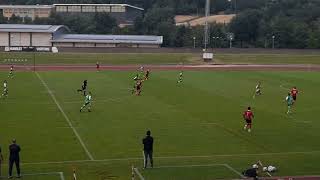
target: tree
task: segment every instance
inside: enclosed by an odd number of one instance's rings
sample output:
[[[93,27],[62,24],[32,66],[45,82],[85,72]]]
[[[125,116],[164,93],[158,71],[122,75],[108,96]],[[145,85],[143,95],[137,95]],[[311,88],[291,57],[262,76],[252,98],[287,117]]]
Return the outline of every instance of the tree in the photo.
[[[184,26],[179,26],[181,27],[177,27],[177,31],[175,35],[176,37],[174,41],[174,46],[177,47],[183,47],[185,43],[184,40],[185,35],[187,31],[187,28]]]
[[[144,21],[142,17],[137,17],[134,22],[134,24],[133,31],[136,32],[137,35],[140,35],[145,34],[145,26]]]
[[[16,17],[14,13],[8,21],[9,24],[22,24],[23,21],[22,18],[21,18],[17,16]]]
[[[261,18],[263,14],[262,11],[258,10],[246,10],[234,18],[232,20],[230,24],[230,31],[234,33],[235,34],[235,38],[236,40],[240,40],[242,46],[243,41],[250,42],[248,43],[253,43],[257,40],[258,36],[258,32]]]
[[[95,28],[95,32],[99,34],[108,34],[112,32],[113,28],[117,26],[117,23],[115,19],[108,15],[110,14],[106,13],[96,13],[94,16]]]
[[[6,19],[4,17],[2,13],[0,13],[0,24],[5,23],[6,23]]]
[[[168,24],[174,25],[174,12],[172,8],[167,8],[154,8],[147,12],[143,21],[146,28],[146,33],[151,34],[158,31],[158,29],[161,23],[164,24],[161,22],[165,22]]]

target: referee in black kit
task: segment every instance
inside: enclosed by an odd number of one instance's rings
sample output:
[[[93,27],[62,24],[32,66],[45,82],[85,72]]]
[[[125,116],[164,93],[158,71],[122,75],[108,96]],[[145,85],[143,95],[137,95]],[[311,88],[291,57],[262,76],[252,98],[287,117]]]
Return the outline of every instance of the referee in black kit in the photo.
[[[149,129],[146,134],[146,136],[143,140],[144,150],[143,148],[144,158],[144,168],[147,168],[148,158],[150,159],[151,166],[153,169],[153,140],[154,142],[152,135],[151,137],[151,132]]]
[[[20,178],[21,177],[20,170],[20,159],[19,154],[21,150],[20,146],[17,143],[16,145],[16,140],[14,139],[13,138],[12,143],[9,147],[10,154],[9,159],[9,177],[7,178],[11,179],[12,177],[12,170],[14,163],[16,166],[17,174],[17,178]]]

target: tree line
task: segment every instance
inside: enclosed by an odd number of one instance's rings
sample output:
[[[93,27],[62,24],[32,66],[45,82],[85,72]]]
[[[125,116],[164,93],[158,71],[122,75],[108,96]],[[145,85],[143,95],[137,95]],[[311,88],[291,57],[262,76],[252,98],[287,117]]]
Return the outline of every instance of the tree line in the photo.
[[[320,0],[232,0],[231,3],[227,0],[214,0],[211,6],[211,10],[216,13],[220,12],[229,13],[237,12],[237,16],[232,20],[230,24],[210,24],[209,35],[209,47],[230,47],[230,37],[232,37],[232,46],[246,48],[252,47],[279,48],[320,48]],[[143,16],[135,20],[134,25],[123,28],[119,28],[115,19],[111,17],[106,13],[87,15],[76,14],[65,16],[53,13],[49,18],[37,18],[33,21],[25,19],[25,23],[44,24],[60,24],[67,25],[73,33],[106,34],[141,34],[159,35],[164,36],[164,42],[163,46],[170,47],[203,47],[204,37],[204,30],[203,26],[189,27],[175,25],[174,17],[178,14],[203,14],[205,0],[108,0],[83,0],[83,2],[77,0],[77,3],[126,3],[136,5],[146,9]],[[37,3],[41,4],[54,3],[71,3],[75,0],[10,0],[11,4],[29,4]],[[0,23],[22,23],[22,19],[17,17],[12,17],[9,22],[0,16]]]

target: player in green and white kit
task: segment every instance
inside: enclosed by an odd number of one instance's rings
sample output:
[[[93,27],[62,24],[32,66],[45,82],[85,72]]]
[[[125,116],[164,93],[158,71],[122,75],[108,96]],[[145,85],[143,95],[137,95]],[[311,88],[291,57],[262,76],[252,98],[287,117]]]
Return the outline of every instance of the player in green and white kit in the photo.
[[[261,89],[261,82],[258,82],[258,83],[255,88],[256,88],[255,93],[253,97],[254,99],[256,96],[260,96],[262,94]]]
[[[8,97],[8,87],[7,82],[8,81],[4,80],[3,85],[3,91],[2,96],[3,98]]]
[[[285,100],[286,100],[288,108],[287,114],[291,113],[291,109],[294,102],[293,97],[292,98],[291,93],[288,93],[288,94]]]
[[[82,112],[82,111],[86,106],[87,108],[89,113],[90,111],[91,113],[91,103],[92,99],[91,92],[90,92],[86,95],[85,100],[85,102],[83,106],[81,107],[80,112]]]
[[[182,83],[183,81],[183,71],[181,71],[179,75],[179,81],[178,79],[177,83]]]

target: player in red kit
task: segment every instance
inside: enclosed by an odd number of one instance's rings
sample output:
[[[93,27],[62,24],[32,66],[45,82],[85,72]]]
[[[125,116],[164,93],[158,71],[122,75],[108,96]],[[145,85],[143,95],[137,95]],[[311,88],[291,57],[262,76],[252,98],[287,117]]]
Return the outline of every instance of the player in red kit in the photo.
[[[294,101],[296,101],[297,97],[298,91],[296,87],[293,87],[291,91],[291,95]]]
[[[97,73],[98,72],[100,71],[100,65],[98,61],[96,64]]]
[[[246,111],[243,113],[243,117],[246,122],[246,125],[244,126],[244,130],[248,130],[248,132],[251,132],[252,123],[252,119],[254,118],[253,112],[251,111],[251,107],[248,107]]]

